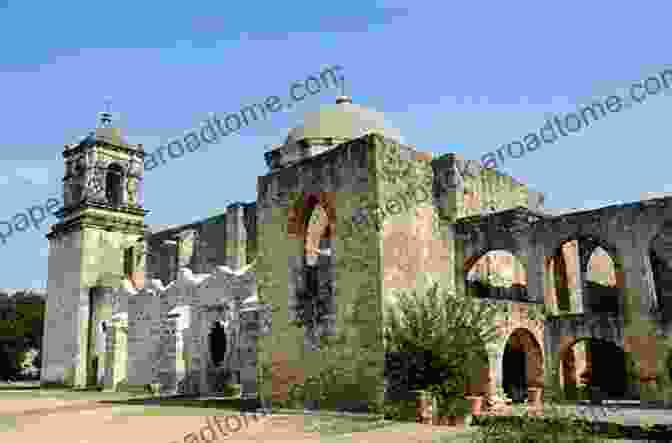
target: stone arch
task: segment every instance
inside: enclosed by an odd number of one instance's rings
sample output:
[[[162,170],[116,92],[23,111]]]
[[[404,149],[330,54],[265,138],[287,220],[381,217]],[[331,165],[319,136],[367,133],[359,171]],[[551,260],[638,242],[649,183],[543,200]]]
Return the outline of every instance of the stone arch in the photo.
[[[527,388],[534,387],[544,387],[544,360],[542,348],[532,332],[525,328],[516,328],[511,333],[506,341],[501,357],[501,378],[503,390],[515,401],[521,401],[527,396]]]
[[[490,297],[514,300],[528,300],[527,285],[527,270],[523,261],[513,253],[508,250],[500,249],[493,249],[465,260],[465,284],[469,293],[482,297]]]
[[[579,399],[581,386],[592,386],[596,387],[610,398],[622,398],[627,397],[631,389],[628,384],[628,362],[625,350],[612,341],[590,337],[580,337],[567,341],[560,352],[559,364],[560,384],[567,398],[574,400]]]
[[[307,233],[311,216],[317,206],[321,207],[326,213],[328,222],[329,230],[328,234],[331,236],[335,231],[336,222],[335,199],[333,193],[327,192],[313,192],[311,193],[301,193],[290,205],[287,223],[288,227],[287,231],[289,236],[295,238],[303,240]]]
[[[304,243],[304,254],[307,264],[311,266],[317,264],[321,251],[332,246],[331,226],[330,226],[327,212],[321,204],[316,203],[312,209],[308,221]]]
[[[588,261],[587,266],[584,289],[587,291],[584,295],[584,304],[587,312],[606,313],[618,314],[620,312],[619,307],[619,296],[622,285],[618,287],[618,280],[615,261],[608,252],[602,248],[602,246],[597,245],[593,250]]]
[[[656,233],[649,241],[648,246],[647,257],[649,261],[648,266],[649,277],[652,281],[653,295],[653,305],[656,306],[664,321],[672,320],[672,222],[668,221],[663,223]]]
[[[107,201],[114,206],[120,206],[123,202],[123,196],[124,170],[122,166],[117,163],[113,163],[108,166],[105,178],[105,188]]]
[[[546,288],[544,296],[546,304],[554,314],[575,314],[587,311],[619,313],[623,312],[623,302],[621,294],[624,287],[624,269],[621,256],[616,248],[597,237],[588,235],[571,235],[557,242],[545,260],[546,272]],[[608,275],[607,279],[595,277],[598,269]]]

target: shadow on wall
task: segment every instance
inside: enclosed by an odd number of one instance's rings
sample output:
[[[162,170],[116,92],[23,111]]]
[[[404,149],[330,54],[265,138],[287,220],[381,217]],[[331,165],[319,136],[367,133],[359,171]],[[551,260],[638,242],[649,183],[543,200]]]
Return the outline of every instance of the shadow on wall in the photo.
[[[492,286],[477,280],[467,280],[467,291],[468,295],[483,298],[492,298],[515,301],[526,302],[531,301],[528,295],[527,287],[519,284],[514,284],[510,287],[504,287]]]

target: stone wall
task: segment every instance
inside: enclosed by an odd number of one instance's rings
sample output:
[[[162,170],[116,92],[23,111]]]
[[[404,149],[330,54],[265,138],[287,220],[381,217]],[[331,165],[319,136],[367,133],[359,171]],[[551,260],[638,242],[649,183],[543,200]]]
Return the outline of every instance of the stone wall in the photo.
[[[88,290],[81,287],[80,273],[81,265],[81,235],[73,235],[63,238],[53,238],[49,240],[48,289],[49,295],[46,300],[41,379],[42,383],[58,383],[71,385],[75,382],[74,373],[78,363],[80,339],[79,332],[80,322],[88,321],[88,314],[81,319],[79,309],[80,303],[85,301],[88,306]]]
[[[159,348],[161,312],[160,298],[151,293],[144,292],[128,297],[128,325],[129,329],[128,342],[128,385],[141,387],[154,382],[154,375],[158,370],[157,365],[160,360]]]
[[[256,296],[256,283],[252,265],[234,272],[227,267],[220,267],[212,274],[194,274],[187,268],[180,269],[177,280],[165,286],[158,280],[152,280],[144,290],[136,290],[126,282],[125,287],[114,291],[112,303],[115,320],[107,335],[105,384],[108,389],[116,389],[123,381],[124,389],[141,390],[148,384],[159,383],[162,394],[209,392],[213,387],[208,384],[209,354],[207,345],[208,323],[207,308],[219,306],[223,309],[238,309],[253,306],[242,302]],[[247,337],[237,322],[237,312],[232,327],[226,332],[236,334],[237,338],[229,344],[237,348],[229,350],[231,354],[238,356],[238,347],[245,346],[245,350],[255,353],[254,344],[255,340]],[[240,361],[231,357],[232,370],[240,370]]]
[[[276,392],[275,400],[286,399],[286,392],[279,388],[288,378],[299,380],[318,373],[322,365],[319,353],[306,348],[304,328],[290,324],[290,312],[288,290],[292,290],[291,271],[305,263],[306,224],[316,203],[324,208],[328,216],[334,266],[334,289],[337,308],[335,329],[337,333],[346,333],[346,344],[340,345],[355,353],[376,339],[381,317],[380,243],[377,235],[369,235],[352,227],[349,221],[363,202],[376,201],[375,164],[376,136],[367,136],[259,178],[257,227],[258,257],[257,273],[260,300],[272,306],[273,334],[262,338],[260,345],[260,365],[275,366],[282,369],[273,373],[272,383],[263,389],[269,394]],[[382,377],[374,378],[370,369],[359,371],[361,391],[358,395],[364,399],[376,400],[377,383],[382,383]],[[372,318],[353,324],[355,302],[363,306],[359,311]]]

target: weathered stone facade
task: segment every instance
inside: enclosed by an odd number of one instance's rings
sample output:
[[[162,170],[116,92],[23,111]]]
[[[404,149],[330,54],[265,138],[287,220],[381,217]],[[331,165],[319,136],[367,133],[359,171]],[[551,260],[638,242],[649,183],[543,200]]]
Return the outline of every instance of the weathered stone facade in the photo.
[[[643,383],[668,396],[663,386],[671,384],[668,364],[672,314],[671,254],[672,197],[558,215],[543,207],[543,195],[512,178],[451,153],[437,158],[400,143],[380,122],[363,124],[344,98],[328,114],[308,120],[323,122],[303,138],[288,137],[284,145],[265,154],[269,172],[258,179],[257,202],[230,204],[224,214],[195,223],[150,231],[143,223],[144,211],[138,188],[143,176],[131,159],[142,158],[142,147],[129,148],[114,131],[111,139],[102,133],[66,149],[65,218],[51,231],[43,380],[78,385],[101,383],[111,389],[158,384],[164,394],[218,392],[225,372],[242,385],[245,396],[263,391],[275,400],[288,399],[289,385],[317,375],[325,364],[324,338],[343,337],[337,346],[353,356],[345,364],[353,377],[343,384],[358,387],[352,390],[353,401],[380,403],[384,393],[382,328],[386,304],[395,304],[396,291],[427,289],[436,282],[449,291],[466,291],[507,307],[498,321],[501,340],[487,349],[490,359],[470,393],[524,397],[525,388],[559,383],[569,391],[601,371],[599,343],[611,343],[638,362],[637,377],[623,395],[639,395]],[[84,178],[72,164],[82,157],[84,175],[101,176],[102,190],[80,192]],[[332,128],[327,117],[340,110],[345,113]],[[270,368],[272,374],[257,386],[260,373]],[[209,342],[217,328],[220,351]],[[127,182],[126,194],[108,189]],[[352,137],[358,127],[369,127],[360,137]],[[102,164],[87,160],[109,156]]]

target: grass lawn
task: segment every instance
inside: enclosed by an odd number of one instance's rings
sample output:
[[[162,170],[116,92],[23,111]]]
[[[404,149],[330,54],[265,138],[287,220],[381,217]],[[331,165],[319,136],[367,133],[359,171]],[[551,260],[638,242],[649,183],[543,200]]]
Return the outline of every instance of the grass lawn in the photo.
[[[135,405],[123,405],[114,407],[115,415],[126,416],[209,416],[240,415],[239,411],[231,409],[213,408],[203,408],[184,406],[167,406],[153,405],[149,406]]]
[[[389,426],[399,425],[399,422],[363,417],[344,417],[325,414],[326,415],[304,415],[305,432],[317,432],[328,435],[336,435],[373,430]],[[139,415],[146,416],[212,416],[241,415],[240,410],[236,408],[214,408],[185,406],[177,404],[170,405],[169,400],[164,400],[161,405],[127,405],[119,406],[115,415],[135,416]],[[289,414],[275,413],[279,415],[300,415],[299,413]],[[256,416],[263,416],[257,412]],[[250,412],[245,415],[252,415]]]
[[[0,416],[0,433],[2,432],[6,432],[15,430],[16,426],[16,418],[12,416]]]
[[[4,390],[21,390],[25,389],[40,390],[40,382],[18,382],[10,383],[0,382],[0,392]]]

